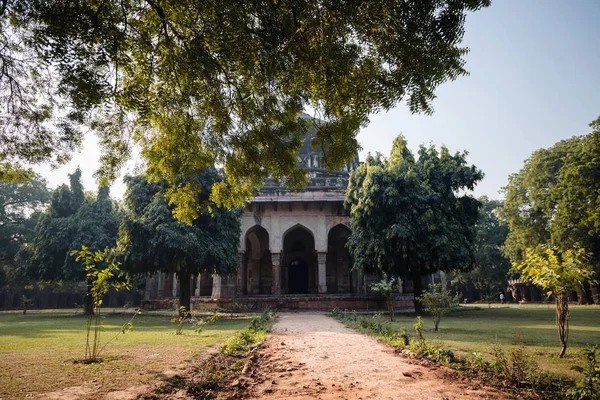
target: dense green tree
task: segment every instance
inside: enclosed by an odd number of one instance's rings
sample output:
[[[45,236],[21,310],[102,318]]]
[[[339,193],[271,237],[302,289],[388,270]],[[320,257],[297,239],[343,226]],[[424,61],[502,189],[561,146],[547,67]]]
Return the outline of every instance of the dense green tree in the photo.
[[[16,271],[16,255],[24,246],[32,241],[36,223],[45,204],[49,201],[50,193],[46,187],[46,183],[40,176],[36,176],[31,180],[25,183],[10,183],[0,181],[0,287],[17,280]]]
[[[348,244],[354,260],[354,268],[364,272],[380,272],[413,280],[415,299],[422,293],[421,276],[435,271],[468,270],[474,266],[474,246],[480,203],[465,192],[473,189],[476,183],[483,178],[483,173],[474,166],[467,165],[466,153],[451,154],[446,147],[437,148],[420,146],[417,160],[407,147],[405,139],[400,136],[395,139],[390,156],[387,160],[380,155],[368,157],[351,175],[345,203],[350,210],[352,222],[352,232]],[[419,313],[423,307],[415,301],[415,308]]]
[[[121,218],[119,209],[110,198],[108,187],[102,187],[95,198],[91,197],[85,198],[84,189],[80,181],[81,172],[78,168],[73,174],[69,175],[70,181],[70,186],[63,185],[57,188],[52,194],[49,206],[40,218],[35,228],[34,238],[30,246],[26,248],[21,257],[25,274],[34,280],[49,281],[84,281],[85,274],[82,268],[70,254],[72,250],[80,249],[84,245],[92,251],[103,250],[107,247],[115,247]],[[91,297],[86,295],[86,310],[91,311]]]
[[[172,207],[164,194],[170,189],[166,182],[154,183],[148,182],[144,176],[127,177],[127,191],[125,197],[126,212],[120,232],[119,251],[123,269],[132,274],[151,274],[158,272],[176,273],[180,280],[180,306],[190,311],[191,285],[191,276],[207,271],[218,274],[226,274],[236,272],[239,263],[238,250],[240,231],[240,214],[238,210],[229,210],[211,205],[209,198],[212,185],[221,179],[215,169],[203,169],[193,180],[200,190],[196,192],[199,197],[198,203],[205,204],[204,211],[190,226],[175,219],[172,213]]]
[[[504,188],[506,195],[503,207],[499,208],[499,214],[510,230],[503,250],[513,264],[522,262],[526,250],[536,248],[541,245],[558,247],[562,252],[580,245],[592,258],[592,262],[597,272],[600,271],[600,118],[590,124],[593,132],[584,136],[574,137],[558,142],[550,148],[537,150],[524,164],[523,169],[509,177],[509,184]],[[591,301],[590,295],[587,300]]]
[[[296,159],[305,131],[313,125],[317,130],[316,146],[327,150],[324,161],[329,168],[339,168],[356,156],[358,130],[367,124],[370,113],[389,109],[405,99],[411,111],[430,113],[436,86],[465,74],[464,57],[468,50],[461,46],[466,14],[489,5],[490,0],[385,0],[373,2],[283,0],[238,1],[144,0],[67,1],[63,0],[8,0],[0,2],[0,57],[5,68],[0,70],[0,97],[9,109],[19,110],[7,124],[0,150],[0,162],[51,160],[63,161],[82,140],[77,124],[90,119],[104,149],[99,177],[111,181],[128,155],[134,137],[148,162],[148,177],[158,181],[166,179],[173,189],[166,194],[177,208],[179,217],[188,222],[197,216],[196,189],[191,179],[179,181],[180,177],[191,178],[204,168],[221,163],[227,172],[228,184],[217,183],[213,191],[213,199],[233,207],[252,194],[268,173],[294,187],[304,184],[306,178]],[[57,124],[60,134],[45,128],[61,101],[49,101],[38,107],[35,94],[40,91],[52,99],[58,94],[67,101],[69,111]],[[309,107],[323,123],[297,117]],[[26,62],[13,55],[27,53]],[[59,80],[54,86],[49,72]]]
[[[509,228],[505,225],[501,225],[495,211],[503,204],[499,200],[490,200],[486,195],[478,199],[481,203],[480,218],[477,224],[477,230],[475,242],[475,265],[472,271],[466,272],[455,271],[450,274],[451,282],[455,287],[468,290],[471,286],[478,292],[478,299],[489,296],[497,295],[507,286],[508,274],[511,267],[510,261],[504,255],[502,250]]]

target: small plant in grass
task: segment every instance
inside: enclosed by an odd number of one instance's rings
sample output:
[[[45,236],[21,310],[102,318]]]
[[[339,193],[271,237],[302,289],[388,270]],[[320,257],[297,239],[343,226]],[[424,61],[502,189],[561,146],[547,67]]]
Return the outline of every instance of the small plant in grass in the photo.
[[[439,323],[442,317],[448,313],[459,304],[459,300],[458,296],[452,296],[451,292],[445,288],[440,284],[434,284],[429,286],[429,290],[423,293],[421,296],[417,297],[417,300],[426,307],[428,312],[432,315],[434,322],[434,329],[437,333]]]
[[[23,310],[23,311],[24,316],[27,312],[27,311],[33,303],[33,299],[23,294],[21,297],[21,303]]]
[[[256,344],[261,342],[266,336],[268,330],[276,314],[269,309],[265,309],[259,317],[254,317],[247,328],[230,337],[221,347],[221,351],[228,356],[245,356]]]
[[[568,390],[567,394],[571,399],[582,400],[596,400],[600,399],[600,350],[597,345],[589,345],[585,349],[581,350],[584,364],[583,367],[579,366],[574,366],[570,368],[584,375],[583,378],[577,380],[574,387]]]
[[[102,329],[101,316],[101,308],[103,303],[103,299],[106,295],[111,287],[117,290],[130,288],[129,280],[124,273],[120,271],[118,263],[111,262],[107,261],[109,250],[91,252],[86,246],[82,246],[81,250],[73,250],[70,256],[75,256],[77,262],[81,262],[84,266],[88,285],[91,285],[91,291],[93,307],[93,312],[89,315],[86,323],[87,329],[86,337],[85,362],[96,362],[101,361],[99,355],[106,346],[100,347],[100,334]],[[123,326],[122,333],[126,333],[133,327],[132,320],[139,313],[137,312],[128,323]]]
[[[202,318],[194,318],[191,313],[185,306],[180,306],[178,312],[178,316],[172,319],[171,318],[171,323],[176,324],[176,335],[183,335],[184,331],[184,324],[188,323],[192,325],[193,329],[197,334],[201,333],[205,325],[212,324],[216,322],[220,319],[221,315],[217,310],[213,311],[210,315]]]
[[[388,279],[387,274],[384,272],[380,281],[372,284],[371,287],[372,290],[381,294],[385,298],[390,318],[390,321],[393,321],[394,315],[393,295],[397,288],[397,281],[393,276]]]

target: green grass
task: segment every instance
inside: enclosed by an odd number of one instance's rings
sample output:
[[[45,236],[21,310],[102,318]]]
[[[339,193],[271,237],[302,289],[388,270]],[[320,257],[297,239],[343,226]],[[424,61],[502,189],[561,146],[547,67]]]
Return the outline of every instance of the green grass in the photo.
[[[557,357],[560,345],[555,325],[555,310],[552,305],[503,306],[497,305],[489,309],[487,305],[479,307],[467,306],[442,318],[438,332],[434,332],[432,319],[424,316],[424,337],[429,341],[436,341],[461,354],[480,352],[486,357],[494,345],[498,345],[507,350],[511,347],[522,344],[538,364],[548,371],[572,378],[578,377],[577,373],[570,370],[571,365],[581,365],[581,358],[578,352],[588,344],[600,344],[600,307],[594,306],[571,307],[570,331],[567,354],[562,360]],[[410,336],[414,336],[414,316],[401,315],[397,317],[393,324],[394,329],[406,329]]]
[[[144,314],[135,317],[133,330],[125,335],[120,334],[117,339],[109,344],[100,356],[108,360],[102,363],[85,365],[73,362],[83,358],[85,350],[86,317],[66,312],[28,312],[27,315],[12,313],[0,314],[0,398],[24,397],[27,393],[36,394],[54,391],[91,382],[95,388],[94,394],[122,389],[137,384],[150,382],[166,369],[173,368],[195,355],[216,344],[224,342],[227,338],[248,325],[249,319],[222,319],[211,325],[205,325],[201,334],[196,334],[187,326],[184,335],[175,335],[175,324],[170,323],[171,316]],[[133,313],[110,314],[103,318],[102,344],[114,337],[133,314]]]

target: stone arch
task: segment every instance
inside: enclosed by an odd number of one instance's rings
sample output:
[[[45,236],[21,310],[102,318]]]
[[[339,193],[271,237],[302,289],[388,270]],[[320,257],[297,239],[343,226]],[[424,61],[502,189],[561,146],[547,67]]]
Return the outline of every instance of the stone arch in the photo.
[[[317,257],[315,249],[315,237],[311,230],[300,224],[296,224],[284,232],[283,239],[282,276],[282,289],[283,293],[300,294],[317,293],[318,282],[317,281]]]
[[[355,293],[358,285],[358,274],[352,271],[352,259],[347,244],[348,239],[351,234],[351,229],[346,225],[341,223],[332,227],[328,233],[328,244],[326,266],[326,281],[328,293]]]
[[[255,225],[247,230],[245,236],[245,277],[246,282],[242,282],[242,290],[243,294],[271,294],[272,278],[272,273],[271,254],[269,246],[269,233],[265,228],[259,225]]]

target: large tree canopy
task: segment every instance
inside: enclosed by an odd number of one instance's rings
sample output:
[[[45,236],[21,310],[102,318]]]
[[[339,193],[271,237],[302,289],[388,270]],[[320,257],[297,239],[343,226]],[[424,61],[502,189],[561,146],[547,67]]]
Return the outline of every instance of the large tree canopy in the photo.
[[[121,218],[120,212],[109,196],[109,187],[101,187],[96,197],[86,196],[80,181],[81,172],[78,168],[74,174],[69,175],[70,179],[70,186],[63,185],[54,190],[51,197],[50,204],[37,223],[33,241],[22,256],[27,275],[36,280],[49,281],[83,281],[85,274],[82,267],[70,254],[73,249],[80,249],[83,244],[93,251],[115,246]]]
[[[0,181],[0,287],[17,280],[16,269],[16,256],[23,246],[28,244],[33,240],[34,229],[44,205],[49,201],[50,193],[46,187],[46,181],[36,176],[29,182],[22,184],[9,183]]]
[[[527,249],[533,249],[543,246],[556,247],[562,252],[580,245],[591,257],[597,271],[600,265],[600,118],[590,124],[592,130],[590,134],[561,141],[547,149],[541,149],[533,153],[518,173],[510,176],[508,185],[504,188],[506,195],[504,206],[499,209],[502,218],[510,228],[504,249],[511,262],[518,264],[522,263]]]
[[[127,177],[128,185],[125,202],[127,211],[122,224],[118,248],[123,263],[122,268],[132,274],[151,274],[159,271],[176,273],[180,279],[180,305],[190,309],[190,292],[191,276],[206,271],[219,274],[235,273],[239,264],[238,251],[240,231],[240,214],[238,210],[229,210],[218,207],[212,207],[200,215],[191,226],[180,222],[172,215],[172,208],[164,194],[169,188],[166,182],[156,183],[149,183],[144,176]],[[212,185],[220,179],[215,169],[204,169],[194,179],[194,183],[200,187],[198,203],[207,203]]]
[[[356,138],[359,128],[367,124],[370,113],[389,109],[405,98],[411,111],[429,113],[436,86],[466,73],[463,58],[468,49],[461,47],[466,13],[489,5],[489,0],[383,0],[374,2],[283,0],[208,0],[204,1],[146,0],[65,1],[61,0],[7,0],[0,2],[0,98],[4,127],[0,150],[0,161],[9,167],[20,161],[63,160],[82,139],[76,125],[90,120],[104,147],[99,177],[112,181],[130,150],[132,136],[140,146],[148,164],[147,176],[157,181],[164,179],[174,188],[167,195],[174,204],[182,209],[178,216],[189,223],[197,214],[194,180],[179,180],[195,176],[202,169],[217,164],[224,165],[229,183],[216,183],[212,199],[229,206],[240,205],[269,173],[293,188],[303,184],[306,178],[296,159],[303,135],[313,124],[318,133],[314,145],[325,150],[325,164],[331,168],[340,167],[354,157],[358,148]],[[63,98],[69,106],[56,121],[56,130],[49,132],[47,121],[56,115]],[[322,123],[317,124],[298,115],[310,108]]]
[[[381,271],[413,281],[415,298],[421,294],[421,276],[439,270],[468,270],[474,265],[474,244],[480,204],[477,200],[464,192],[474,188],[475,184],[483,178],[483,173],[474,166],[467,165],[465,153],[451,154],[445,146],[439,149],[421,146],[416,159],[407,147],[405,139],[400,135],[394,142],[390,156],[387,160],[379,155],[375,157],[370,156],[352,173],[346,195],[346,205],[351,209],[352,231],[348,244],[354,260],[354,268],[367,272]],[[415,302],[415,308],[419,311],[420,305]]]

